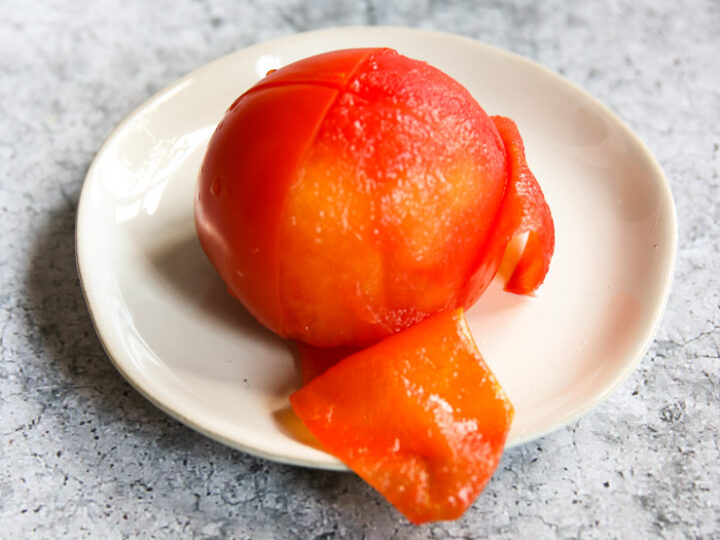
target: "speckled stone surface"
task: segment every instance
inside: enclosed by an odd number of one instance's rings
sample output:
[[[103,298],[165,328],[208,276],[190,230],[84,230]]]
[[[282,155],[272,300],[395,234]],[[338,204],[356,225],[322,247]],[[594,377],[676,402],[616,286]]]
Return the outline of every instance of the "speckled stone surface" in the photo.
[[[94,2],[0,2],[0,537],[9,538],[383,538],[720,538],[720,203],[720,3],[708,1],[624,1],[588,2],[358,1],[179,1],[106,0]],[[320,27],[361,24],[389,24],[438,29],[466,35],[520,53],[570,78],[614,109],[652,148],[671,182],[679,218],[679,253],[673,291],[657,339],[635,373],[607,401],[579,421],[540,440],[508,451],[489,487],[461,520],[413,528],[355,475],[294,468],[252,458],[207,439],[166,416],[142,398],[112,367],[94,334],[78,281],[74,260],[74,218],[82,180],[97,149],[119,121],[152,94],[185,73],[225,53],[265,39]]]

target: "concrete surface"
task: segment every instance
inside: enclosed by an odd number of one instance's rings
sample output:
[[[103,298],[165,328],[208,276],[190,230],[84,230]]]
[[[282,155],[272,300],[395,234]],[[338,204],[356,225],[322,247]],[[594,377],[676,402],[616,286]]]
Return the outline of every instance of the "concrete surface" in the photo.
[[[0,537],[9,538],[403,538],[720,538],[720,277],[720,3],[708,1],[535,2],[339,1],[122,1],[103,0],[95,2],[0,2]],[[679,217],[680,248],[673,291],[657,340],[630,379],[598,408],[569,427],[508,452],[488,488],[462,520],[413,528],[355,475],[292,468],[252,458],[207,439],[164,415],[133,390],[113,368],[96,339],[79,286],[74,260],[74,217],[82,180],[96,151],[117,123],[145,99],[180,76],[225,53],[265,39],[315,28],[353,24],[387,24],[432,28],[466,35],[520,53],[568,77],[614,109],[653,150],[671,182]]]

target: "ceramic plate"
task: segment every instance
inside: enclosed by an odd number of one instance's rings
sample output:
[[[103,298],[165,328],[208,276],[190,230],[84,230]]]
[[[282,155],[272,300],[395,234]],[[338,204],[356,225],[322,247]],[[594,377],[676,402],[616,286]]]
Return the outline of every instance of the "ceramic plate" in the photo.
[[[523,58],[476,41],[447,34],[399,28],[341,28],[290,36],[240,50],[193,72],[150,99],[120,125],[100,150],[84,182],[77,218],[77,260],[84,290],[99,336],[115,366],[148,399],[190,427],[240,450],[277,461],[320,468],[343,469],[341,463],[307,442],[289,410],[287,397],[300,383],[291,347],[260,326],[227,292],[195,239],[192,210],[194,187],[206,144],[228,105],[269,70],[310,55],[334,49],[365,46],[388,46],[442,69],[467,87],[489,114],[501,114],[515,119],[526,142],[528,161],[540,182],[555,218],[557,246],[547,279],[534,298],[505,294],[497,280],[467,315],[479,348],[517,408],[508,444],[520,444],[565,425],[601,401],[630,374],[651,343],[667,299],[676,249],[676,223],[671,193],[659,165],[641,141],[607,108],[563,78]]]

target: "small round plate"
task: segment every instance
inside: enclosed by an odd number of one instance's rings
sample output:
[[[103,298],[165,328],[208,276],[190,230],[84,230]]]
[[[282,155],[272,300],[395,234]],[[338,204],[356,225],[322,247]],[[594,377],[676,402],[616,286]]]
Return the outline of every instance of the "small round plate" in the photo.
[[[301,384],[291,347],[255,322],[239,303],[232,299],[196,241],[193,219],[193,196],[199,166],[211,133],[233,100],[270,70],[307,56],[334,49],[367,46],[390,46],[411,57],[427,61],[465,84],[488,113],[509,116],[517,122],[526,144],[528,162],[539,180],[555,218],[557,246],[547,279],[533,298],[504,293],[497,279],[468,314],[469,325],[485,358],[517,409],[508,444],[520,444],[563,426],[599,403],[629,375],[650,345],[667,300],[676,250],[675,212],[668,184],[656,160],[627,126],[599,102],[560,76],[514,54],[462,37],[419,30],[377,27],[332,29],[290,36],[239,50],[189,74],[147,101],[117,128],[98,153],[83,186],[77,220],[77,260],[84,291],[100,339],[118,370],[146,397],[169,414],[206,435],[245,452],[281,462],[328,469],[344,469],[342,463],[311,444],[288,408],[288,395]]]

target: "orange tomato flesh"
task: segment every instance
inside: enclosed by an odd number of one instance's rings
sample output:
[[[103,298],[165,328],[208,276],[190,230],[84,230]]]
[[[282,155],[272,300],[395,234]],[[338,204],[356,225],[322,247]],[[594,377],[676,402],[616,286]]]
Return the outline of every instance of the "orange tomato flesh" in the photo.
[[[494,124],[465,88],[436,68],[382,48],[369,55],[328,110],[288,192],[281,226],[280,245],[279,292],[284,314],[281,334],[321,347],[344,345],[365,346],[440,311],[466,304],[460,293],[475,269],[477,254],[481,252],[503,195],[507,179],[505,149]]]
[[[456,519],[467,509],[482,490],[499,463],[514,412],[512,406],[479,352],[467,328],[462,309],[439,313],[370,347],[348,357],[316,377],[290,397],[291,406],[306,426],[327,450],[340,459],[377,490],[413,523]]]

